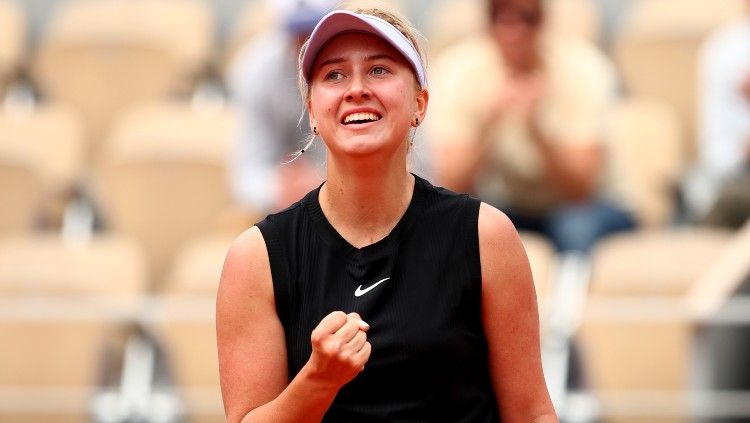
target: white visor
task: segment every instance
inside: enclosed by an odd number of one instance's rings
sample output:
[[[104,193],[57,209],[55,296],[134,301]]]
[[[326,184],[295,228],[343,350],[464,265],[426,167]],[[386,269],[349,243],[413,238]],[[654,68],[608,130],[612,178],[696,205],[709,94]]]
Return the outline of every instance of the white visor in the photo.
[[[410,64],[413,69],[422,88],[426,88],[425,70],[419,54],[409,40],[397,29],[386,21],[378,17],[341,10],[336,10],[323,17],[318,23],[310,36],[307,48],[301,60],[301,66],[306,82],[310,84],[313,63],[319,52],[328,41],[335,36],[345,32],[354,31],[369,33],[385,40],[401,53]]]

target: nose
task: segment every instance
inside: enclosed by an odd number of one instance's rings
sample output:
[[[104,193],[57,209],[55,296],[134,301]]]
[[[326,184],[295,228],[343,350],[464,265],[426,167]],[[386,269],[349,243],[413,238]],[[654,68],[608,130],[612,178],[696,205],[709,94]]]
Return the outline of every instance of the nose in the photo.
[[[346,101],[358,101],[367,99],[371,96],[370,90],[367,84],[365,77],[359,74],[360,73],[355,73],[350,79],[350,83],[347,89],[345,97]]]

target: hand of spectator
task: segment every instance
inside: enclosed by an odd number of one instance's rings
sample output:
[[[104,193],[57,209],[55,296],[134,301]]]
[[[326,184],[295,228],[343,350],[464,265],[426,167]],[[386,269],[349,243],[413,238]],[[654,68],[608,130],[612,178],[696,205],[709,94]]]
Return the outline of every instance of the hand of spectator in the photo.
[[[357,313],[346,314],[341,311],[336,311],[325,316],[311,334],[312,352],[308,364],[311,370],[311,376],[317,380],[337,390],[357,376],[363,369],[370,356],[371,346],[367,339],[366,332],[370,327],[363,321]]]
[[[541,74],[537,73],[521,77],[514,85],[514,102],[512,106],[521,120],[531,126],[536,125],[536,118],[540,103],[545,91],[545,81]]]
[[[300,200],[305,194],[319,185],[322,181],[320,176],[313,166],[308,162],[302,158],[290,163],[281,165],[279,169],[279,187],[275,205],[275,210],[281,210],[287,207],[296,201]]]
[[[531,74],[519,74],[508,77],[504,86],[501,94],[491,106],[490,121],[493,122],[501,115],[505,113],[512,113],[517,118],[529,126],[537,125],[535,117],[545,91],[545,84],[544,75],[540,73],[533,73]]]

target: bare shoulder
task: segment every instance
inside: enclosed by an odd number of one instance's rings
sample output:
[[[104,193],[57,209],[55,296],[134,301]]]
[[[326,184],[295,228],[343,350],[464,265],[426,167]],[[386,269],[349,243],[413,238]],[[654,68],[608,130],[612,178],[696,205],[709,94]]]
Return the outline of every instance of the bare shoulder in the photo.
[[[483,237],[498,237],[503,238],[508,237],[512,239],[517,237],[517,232],[512,222],[503,212],[492,206],[486,203],[482,202],[479,211],[479,229],[480,239]]]
[[[260,296],[273,295],[270,266],[268,255],[264,239],[259,229],[254,226],[238,236],[231,245],[226,256],[219,286],[219,299],[221,299],[221,294],[229,291],[234,294],[241,292],[254,296]]]
[[[511,221],[503,212],[483,202],[479,210],[478,227],[482,272],[502,270],[508,266],[529,266],[526,254],[517,231]]]

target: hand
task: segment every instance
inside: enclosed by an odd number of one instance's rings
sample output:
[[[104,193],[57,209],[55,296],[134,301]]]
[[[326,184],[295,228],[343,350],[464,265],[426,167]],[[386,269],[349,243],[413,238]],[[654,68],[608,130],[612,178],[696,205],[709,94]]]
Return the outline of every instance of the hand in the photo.
[[[512,104],[511,106],[521,120],[529,126],[536,126],[536,117],[538,109],[545,91],[545,86],[543,76],[537,73],[518,76],[512,79],[513,83],[509,87],[512,97]]]
[[[357,313],[346,314],[341,311],[336,311],[325,316],[311,334],[312,352],[309,362],[312,377],[337,390],[350,381],[360,373],[369,359],[371,351],[371,345],[367,340],[366,331],[370,328],[360,317]]]
[[[490,108],[490,112],[488,117],[489,123],[493,123],[501,115],[505,113],[512,113],[526,124],[530,126],[536,125],[535,117],[545,91],[545,83],[543,74],[537,73],[530,74],[520,74],[510,75],[506,81],[501,94],[492,104]]]

